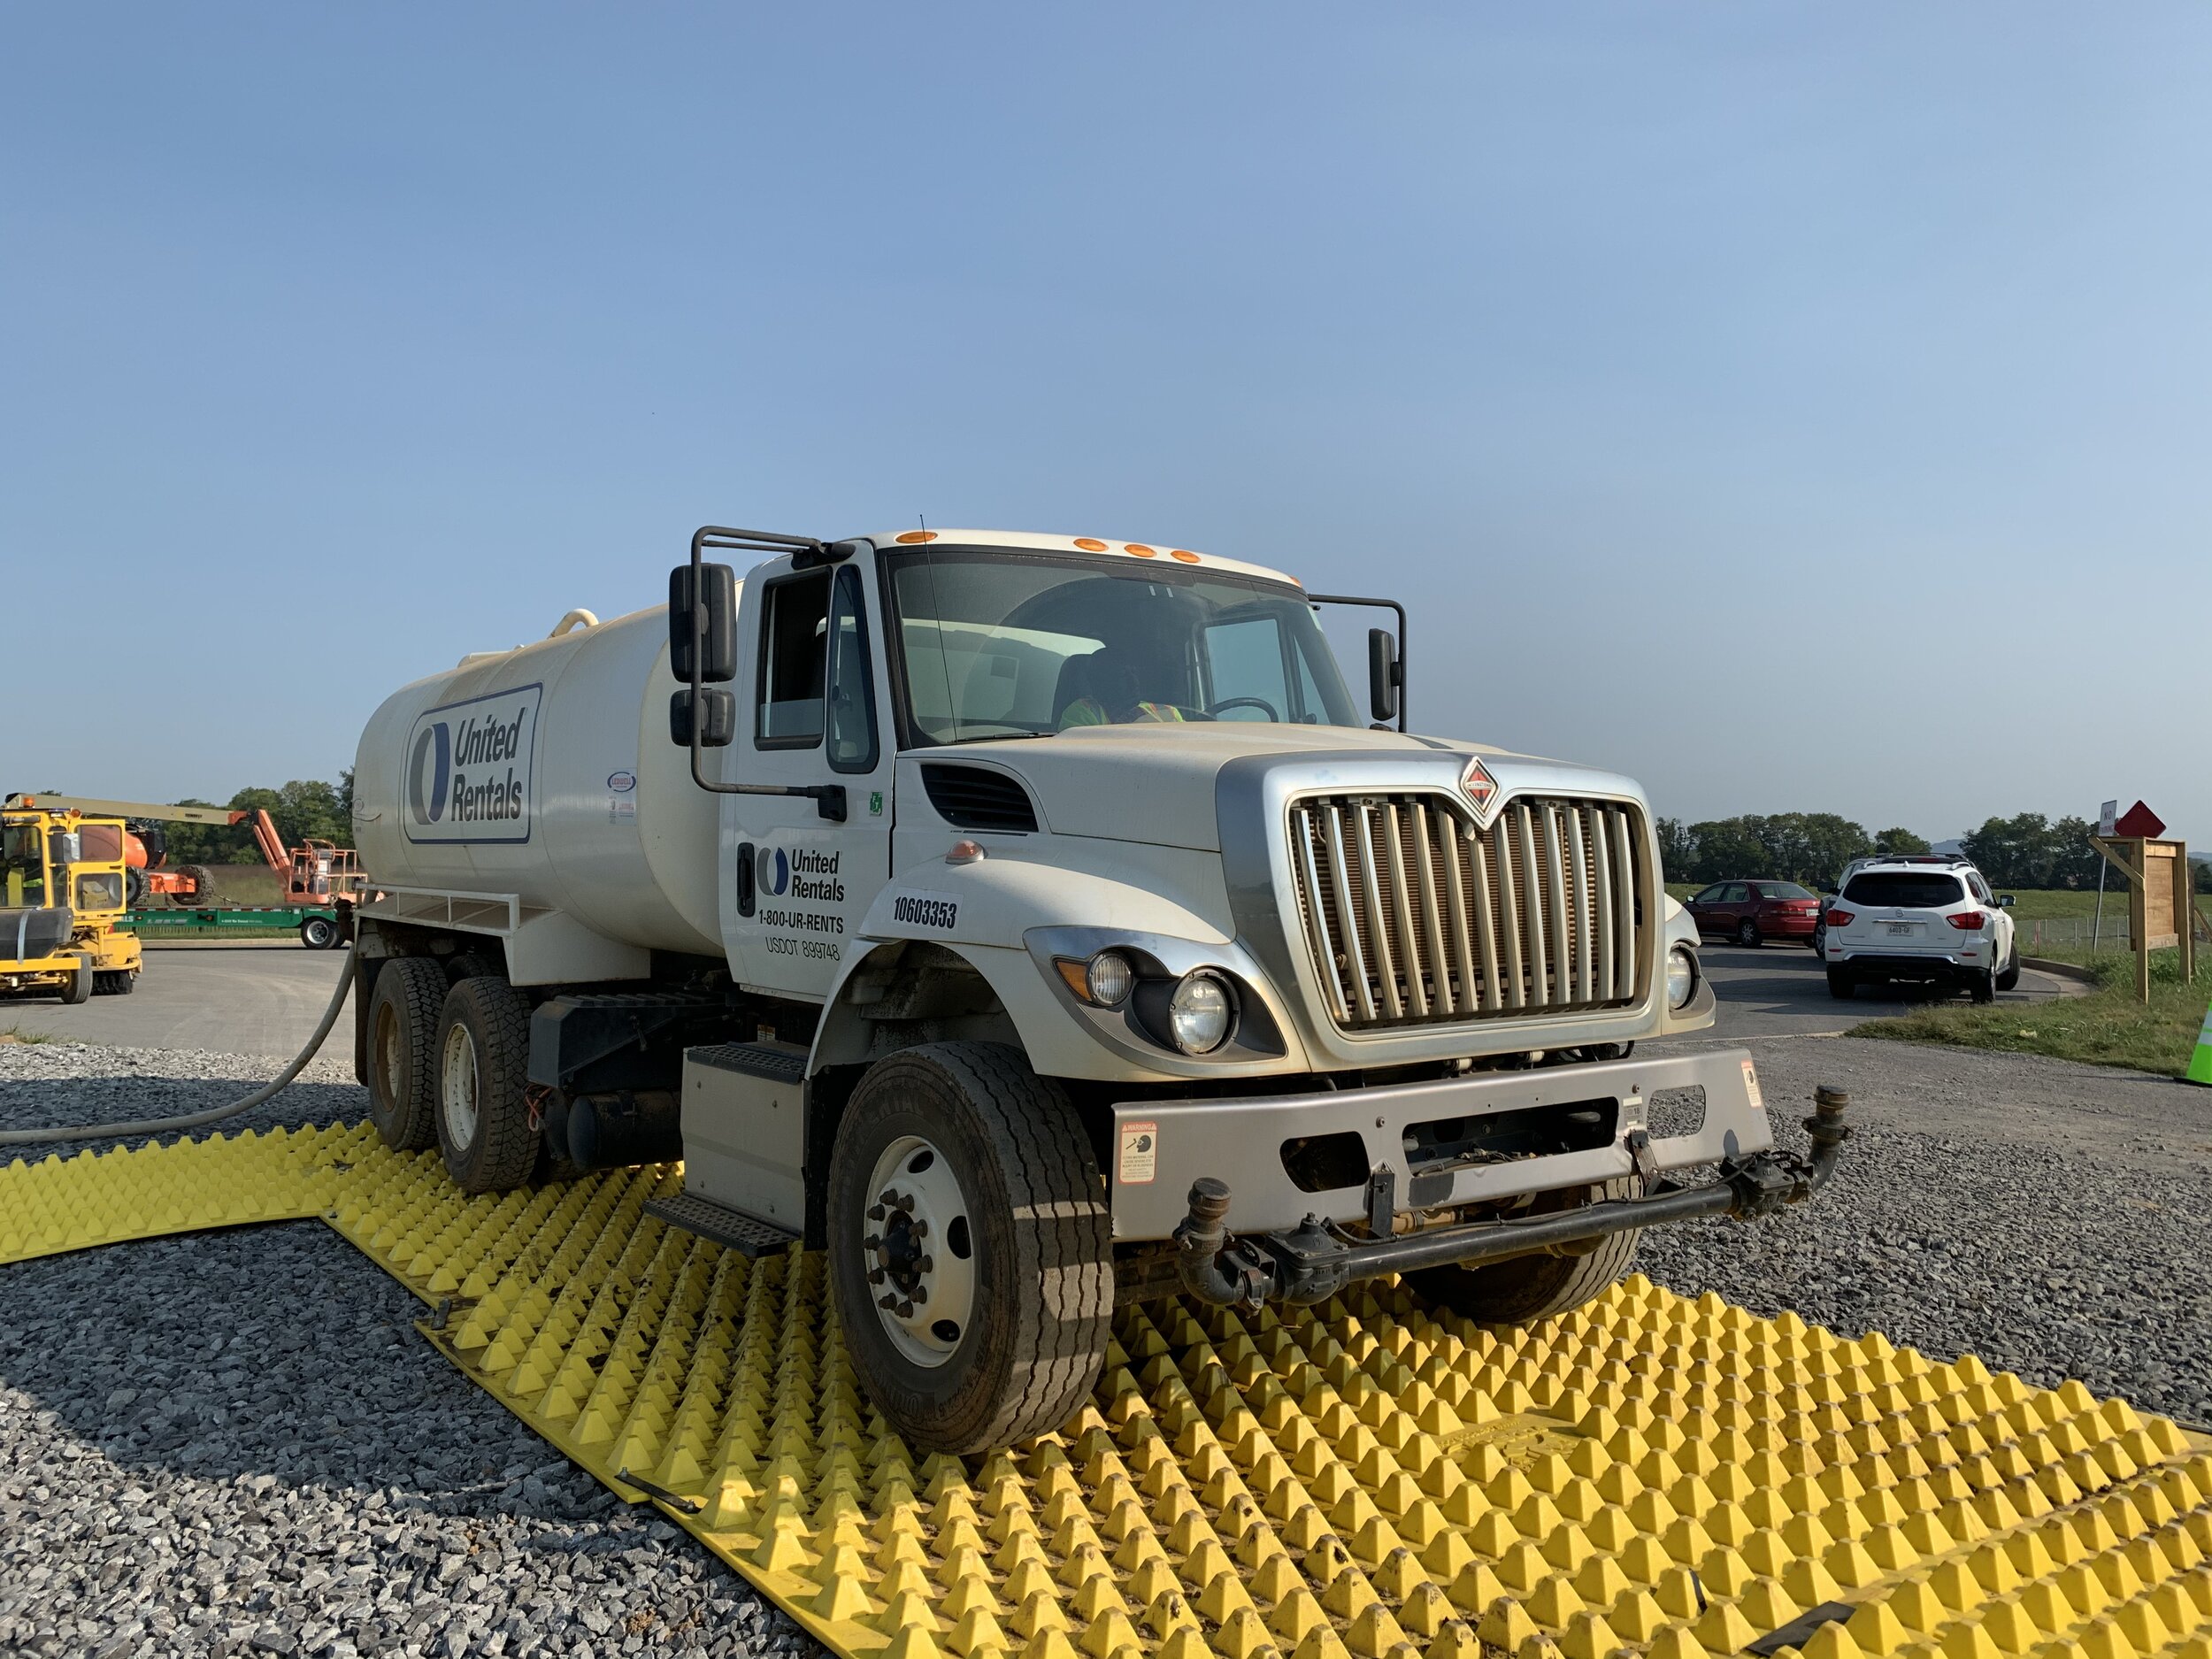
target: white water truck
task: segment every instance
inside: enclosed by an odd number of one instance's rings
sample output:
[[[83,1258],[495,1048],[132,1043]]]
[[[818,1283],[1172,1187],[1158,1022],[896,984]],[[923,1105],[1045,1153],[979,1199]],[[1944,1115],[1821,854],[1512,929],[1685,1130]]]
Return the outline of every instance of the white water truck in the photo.
[[[1116,1302],[1182,1293],[1217,1303],[1320,1302],[1353,1280],[1406,1273],[1433,1300],[1485,1323],[1528,1323],[1588,1301],[1624,1273],[1643,1226],[1699,1216],[1764,1214],[1824,1185],[1843,1140],[1841,1096],[1822,1096],[1809,1159],[1775,1150],[1751,1059],[1739,1050],[1635,1057],[1637,1042],[1711,1025],[1694,926],[1663,891],[1647,803],[1628,778],[1407,730],[1403,613],[1388,602],[1312,595],[1277,572],[1184,549],[1035,534],[923,530],[836,541],[707,527],[671,577],[671,604],[602,623],[579,611],[534,645],[474,655],[392,695],[367,724],[356,760],[357,844],[381,894],[357,915],[356,1063],[388,1145],[439,1148],[454,1180],[478,1194],[597,1168],[681,1159],[683,1190],[655,1213],[741,1250],[823,1248],[857,1375],[895,1428],[918,1448],[973,1453],[1060,1425],[1096,1384]],[[1316,618],[1329,603],[1386,605],[1398,623],[1370,634],[1370,726],[1362,722]],[[758,560],[741,582],[719,550]]]

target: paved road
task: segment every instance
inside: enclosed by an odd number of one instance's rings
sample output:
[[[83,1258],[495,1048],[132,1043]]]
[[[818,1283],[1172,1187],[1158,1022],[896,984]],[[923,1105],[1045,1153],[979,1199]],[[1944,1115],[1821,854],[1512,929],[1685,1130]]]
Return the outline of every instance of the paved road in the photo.
[[[335,986],[344,951],[310,951],[289,939],[260,945],[242,942],[201,946],[167,946],[149,949],[136,990],[127,997],[97,996],[74,1008],[51,1001],[0,1001],[0,1029],[104,1045],[188,1049],[290,1058],[311,1034]],[[351,1015],[342,1011],[325,1053],[350,1055]]]
[[[1700,956],[1721,1003],[1716,1025],[1707,1033],[1672,1041],[1740,1041],[1746,1038],[1838,1033],[1863,1021],[1901,1014],[1936,995],[1932,991],[1899,986],[1861,988],[1853,1001],[1842,1002],[1830,996],[1823,967],[1809,949],[1795,945],[1770,945],[1755,949],[1708,942]],[[2082,987],[2052,976],[2024,969],[2016,990],[2000,994],[1999,1003],[2033,1003],[2079,992]]]

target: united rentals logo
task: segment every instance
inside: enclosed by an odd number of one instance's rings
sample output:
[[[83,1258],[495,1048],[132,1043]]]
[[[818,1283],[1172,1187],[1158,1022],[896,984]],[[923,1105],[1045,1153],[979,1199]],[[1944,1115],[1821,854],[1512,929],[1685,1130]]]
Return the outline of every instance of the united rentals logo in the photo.
[[[762,893],[773,898],[789,894],[792,898],[829,903],[841,903],[846,896],[840,874],[841,851],[823,851],[804,847],[790,852],[776,847],[762,846],[756,854],[757,886]]]
[[[1459,787],[1472,808],[1479,826],[1486,827],[1500,794],[1499,787],[1478,757],[1471,757],[1460,778]]]
[[[418,842],[521,842],[530,839],[535,726],[542,687],[534,684],[435,708],[418,717],[409,734],[403,768],[403,824],[410,840]]]

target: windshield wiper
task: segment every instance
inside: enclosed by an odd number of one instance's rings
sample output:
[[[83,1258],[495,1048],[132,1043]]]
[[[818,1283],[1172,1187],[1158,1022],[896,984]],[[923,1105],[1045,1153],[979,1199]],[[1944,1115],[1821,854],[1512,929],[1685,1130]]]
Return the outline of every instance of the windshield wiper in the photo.
[[[1007,732],[955,737],[948,746],[975,742],[1033,739],[1055,736],[1057,733],[1017,729]]]

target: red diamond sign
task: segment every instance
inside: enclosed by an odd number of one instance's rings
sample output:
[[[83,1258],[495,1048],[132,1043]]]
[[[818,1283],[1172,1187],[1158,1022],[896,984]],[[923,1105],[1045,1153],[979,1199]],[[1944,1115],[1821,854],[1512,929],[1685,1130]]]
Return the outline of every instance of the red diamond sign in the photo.
[[[1499,787],[1483,765],[1479,757],[1470,759],[1460,778],[1459,787],[1473,808],[1479,824],[1486,825],[1492,809],[1499,795]]]

